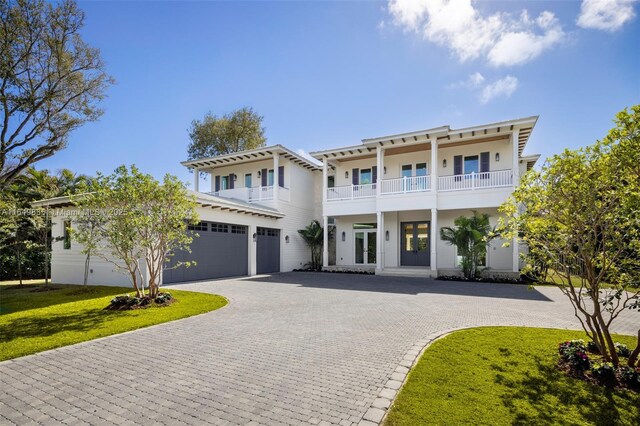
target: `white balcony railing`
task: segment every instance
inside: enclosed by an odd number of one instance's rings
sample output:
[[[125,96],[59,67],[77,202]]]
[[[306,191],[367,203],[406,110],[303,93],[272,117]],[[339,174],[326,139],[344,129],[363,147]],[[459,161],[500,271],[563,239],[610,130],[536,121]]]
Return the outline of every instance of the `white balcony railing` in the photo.
[[[405,177],[390,179],[386,179],[382,181],[381,194],[397,194],[413,192],[418,192],[429,191],[431,188],[431,176],[428,175],[424,176]]]
[[[362,184],[360,185],[353,185],[339,186],[327,189],[327,201],[345,200],[365,198],[376,197],[376,189],[375,184]]]
[[[438,177],[438,191],[447,191],[470,190],[492,188],[505,187],[513,185],[513,174],[512,170],[500,170],[498,171],[466,174],[460,175],[444,176]]]
[[[217,192],[213,192],[209,194],[225,198],[230,198],[248,202],[258,202],[272,200],[274,199],[274,186],[263,186],[247,188],[238,188],[221,190]],[[289,188],[279,187],[278,190],[278,199],[286,201],[290,201],[290,193]]]

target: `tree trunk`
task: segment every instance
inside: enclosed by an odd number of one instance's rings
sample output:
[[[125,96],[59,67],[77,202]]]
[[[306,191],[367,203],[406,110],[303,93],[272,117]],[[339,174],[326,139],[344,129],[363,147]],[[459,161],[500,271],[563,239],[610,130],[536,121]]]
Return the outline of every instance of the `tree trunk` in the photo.
[[[16,246],[16,250],[17,262],[18,271],[19,285],[23,284],[22,274],[21,261],[21,253],[20,244],[19,242]]]
[[[633,350],[629,357],[628,362],[628,366],[632,368],[636,367],[640,367],[640,362],[638,358],[639,358],[640,354],[640,328],[638,331],[638,336],[636,348]],[[637,363],[638,365],[635,364]]]
[[[85,265],[84,276],[83,285],[86,287],[88,283],[88,278],[90,262],[90,252],[88,252],[85,261]]]
[[[607,327],[601,313],[600,307],[597,301],[593,301],[597,305],[595,314],[598,324],[601,329],[607,347],[611,358],[611,362],[617,367],[619,366],[619,359],[618,355],[616,351],[615,344]]]

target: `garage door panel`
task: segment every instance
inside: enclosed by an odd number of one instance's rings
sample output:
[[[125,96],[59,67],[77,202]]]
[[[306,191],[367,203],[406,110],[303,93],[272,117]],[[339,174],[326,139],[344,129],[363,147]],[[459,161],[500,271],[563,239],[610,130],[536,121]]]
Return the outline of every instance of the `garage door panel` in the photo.
[[[269,228],[263,228],[257,227],[257,259],[256,272],[259,274],[279,272],[280,270],[280,230]]]
[[[191,253],[183,250],[176,252],[169,265],[174,265],[180,262],[195,262],[196,264],[189,267],[182,266],[164,271],[164,283],[201,280],[248,274],[248,249],[247,230],[245,226],[213,223],[206,223],[206,230],[196,230],[199,236],[194,238],[190,245]],[[221,232],[211,232],[216,230]]]

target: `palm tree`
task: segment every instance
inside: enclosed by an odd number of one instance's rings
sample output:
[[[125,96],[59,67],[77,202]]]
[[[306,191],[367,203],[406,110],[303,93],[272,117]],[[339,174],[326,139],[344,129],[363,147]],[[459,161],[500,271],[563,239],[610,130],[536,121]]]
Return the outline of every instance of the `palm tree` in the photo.
[[[298,230],[298,232],[305,242],[311,249],[311,267],[313,270],[317,270],[321,269],[322,261],[322,252],[324,240],[323,232],[323,228],[318,220],[313,220],[310,224],[303,229]]]
[[[486,249],[491,239],[495,238],[495,232],[489,223],[489,215],[485,213],[479,213],[473,209],[471,217],[460,216],[454,220],[455,228],[447,227],[443,227],[440,232],[440,238],[451,245],[456,246],[458,255],[462,257],[461,265],[465,278],[470,279],[477,277],[480,271],[478,267],[483,256],[486,256]]]

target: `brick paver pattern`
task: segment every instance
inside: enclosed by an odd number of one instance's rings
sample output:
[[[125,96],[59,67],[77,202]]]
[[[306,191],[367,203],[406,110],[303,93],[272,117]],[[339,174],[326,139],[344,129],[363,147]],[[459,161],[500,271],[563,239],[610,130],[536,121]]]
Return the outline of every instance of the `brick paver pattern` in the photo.
[[[556,288],[495,284],[459,283],[422,279],[339,274],[288,273],[269,276],[181,284],[174,288],[221,294],[230,300],[229,305],[215,312],[0,363],[0,424],[116,424],[120,425],[175,424],[254,424],[277,425],[319,424],[354,425],[361,420],[414,343],[441,330],[487,325],[539,326],[576,329],[580,327],[566,298]],[[635,335],[638,320],[631,311],[619,317],[616,331]]]

